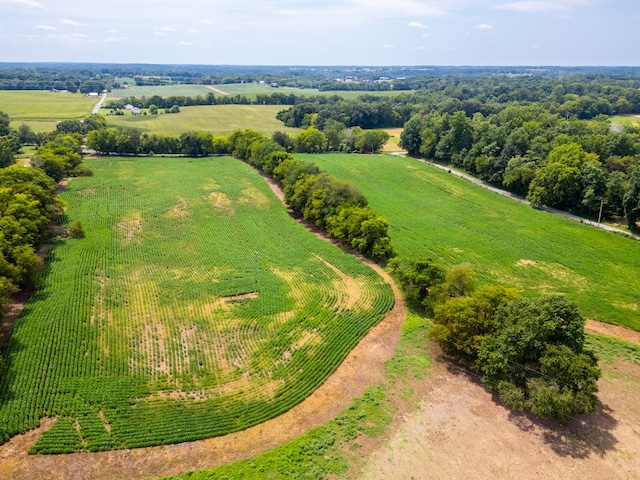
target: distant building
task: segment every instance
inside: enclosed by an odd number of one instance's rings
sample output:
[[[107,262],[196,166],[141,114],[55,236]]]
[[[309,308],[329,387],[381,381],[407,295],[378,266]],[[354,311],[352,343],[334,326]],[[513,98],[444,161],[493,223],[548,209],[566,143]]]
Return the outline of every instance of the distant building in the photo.
[[[142,112],[140,108],[134,107],[131,109],[131,113],[134,115],[140,115]]]
[[[97,92],[91,92],[87,94],[88,97],[93,98],[97,98],[99,97],[99,93]]]

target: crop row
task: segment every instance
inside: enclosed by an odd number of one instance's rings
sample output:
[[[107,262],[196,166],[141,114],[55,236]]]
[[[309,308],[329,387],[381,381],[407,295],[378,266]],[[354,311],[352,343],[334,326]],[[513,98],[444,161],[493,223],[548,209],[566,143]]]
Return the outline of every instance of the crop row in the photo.
[[[309,233],[292,220],[264,183],[249,167],[231,159],[176,160],[172,159],[102,159],[93,166],[95,177],[74,180],[65,192],[69,221],[81,219],[87,238],[60,243],[51,253],[40,287],[16,323],[4,354],[7,370],[0,380],[0,434],[4,439],[37,425],[41,416],[58,416],[57,423],[32,447],[35,453],[58,453],[75,450],[99,450],[179,442],[234,432],[278,415],[306,398],[335,370],[348,353],[393,304],[392,290],[370,268]]]

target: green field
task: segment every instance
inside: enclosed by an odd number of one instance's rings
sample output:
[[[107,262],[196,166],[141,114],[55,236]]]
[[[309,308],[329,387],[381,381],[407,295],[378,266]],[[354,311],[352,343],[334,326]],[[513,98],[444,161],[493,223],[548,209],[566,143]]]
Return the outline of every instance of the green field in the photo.
[[[406,258],[431,257],[448,266],[469,262],[473,267],[480,283],[496,283],[517,288],[526,295],[561,293],[577,303],[585,317],[640,330],[640,242],[550,214],[490,192],[467,181],[412,159],[393,156],[319,155],[300,155],[304,160],[311,161],[339,178],[357,182],[373,208],[390,221],[389,231],[400,256]]]
[[[12,128],[16,128],[24,122],[37,132],[54,130],[56,123],[63,120],[72,119],[81,119],[89,115],[93,106],[97,103],[96,99],[89,98],[81,94],[63,93],[52,93],[48,91],[15,91],[1,90],[0,95],[0,110],[10,116]]]
[[[32,451],[46,453],[133,447],[181,442],[228,433],[262,422],[294,406],[320,385],[362,337],[394,303],[391,289],[375,272],[351,256],[310,233],[291,218],[258,173],[245,164],[231,158],[179,159],[145,158],[134,159],[104,158],[89,162],[95,176],[74,179],[63,193],[68,221],[81,220],[86,238],[60,241],[50,253],[40,286],[15,324],[2,356],[6,366],[0,379],[0,432],[3,439],[35,427],[42,416],[59,416],[55,425],[41,436]]]
[[[215,92],[204,85],[187,85],[181,84],[162,86],[137,86],[133,85],[125,89],[113,89],[109,94],[109,99],[128,97],[137,97],[157,95],[162,97],[175,96],[195,96],[200,95],[205,96],[209,93],[213,92],[215,96],[230,95],[244,95],[254,101],[257,94],[263,94],[270,95],[274,93],[293,94],[300,96],[322,95],[327,96],[337,95],[347,99],[354,99],[364,94],[378,96],[397,96],[408,91],[390,91],[386,92],[364,91],[320,91],[316,89],[285,87],[274,88],[265,84],[243,83],[245,84],[225,84],[212,86],[225,94]]]
[[[248,128],[269,135],[278,130],[296,134],[300,129],[285,127],[283,123],[275,118],[277,113],[284,108],[281,106],[259,105],[216,105],[214,106],[202,106],[182,107],[179,114],[141,115],[134,116],[128,113],[122,116],[111,115],[106,117],[110,126],[124,126],[136,128],[144,132],[174,136],[187,131],[208,131],[225,136],[236,129]]]
[[[156,95],[163,97],[174,96],[189,96],[194,97],[199,95],[204,96],[213,91],[203,85],[194,85],[180,84],[161,86],[137,86],[133,84],[127,88],[113,89],[109,92],[108,99],[128,97],[140,97],[144,96],[148,97]]]
[[[616,125],[621,127],[624,126],[639,126],[640,122],[640,116],[635,114],[633,115],[625,115],[611,116],[610,119],[612,125]]]

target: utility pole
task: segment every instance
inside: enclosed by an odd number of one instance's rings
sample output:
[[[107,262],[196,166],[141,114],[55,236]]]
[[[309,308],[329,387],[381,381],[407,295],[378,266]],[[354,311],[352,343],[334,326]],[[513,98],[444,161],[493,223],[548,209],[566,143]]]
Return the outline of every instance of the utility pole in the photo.
[[[598,223],[599,224],[601,223],[601,219],[603,207],[603,199],[601,199],[601,203],[599,212]]]

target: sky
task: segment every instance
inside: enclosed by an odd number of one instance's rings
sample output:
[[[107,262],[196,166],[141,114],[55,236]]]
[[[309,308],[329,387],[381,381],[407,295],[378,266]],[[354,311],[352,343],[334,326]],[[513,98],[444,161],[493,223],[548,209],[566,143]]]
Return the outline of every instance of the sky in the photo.
[[[0,0],[0,62],[57,62],[270,65],[487,65],[639,66],[640,62],[637,33],[640,22],[640,2],[636,0],[238,0],[111,0],[105,2],[83,0]]]

